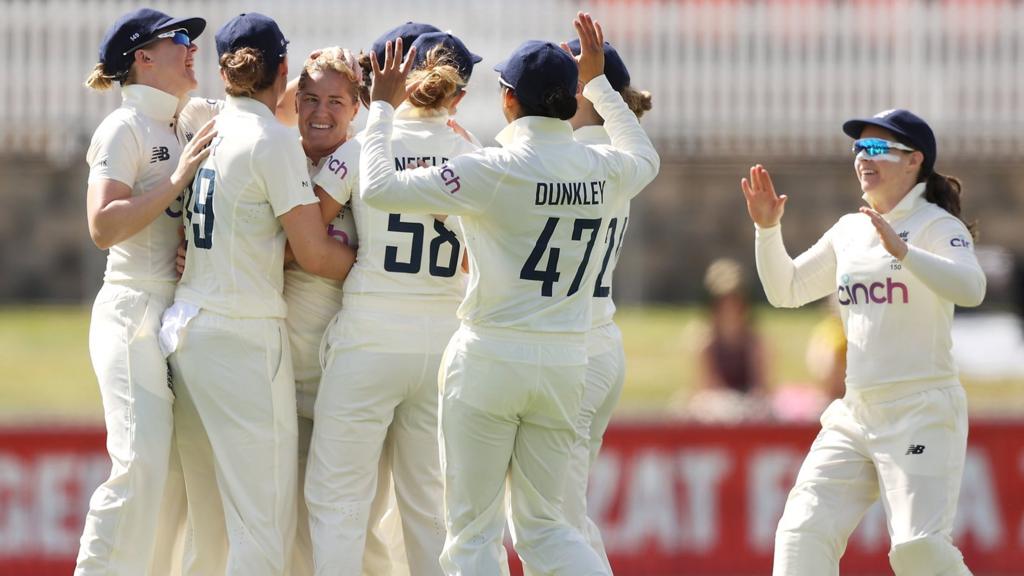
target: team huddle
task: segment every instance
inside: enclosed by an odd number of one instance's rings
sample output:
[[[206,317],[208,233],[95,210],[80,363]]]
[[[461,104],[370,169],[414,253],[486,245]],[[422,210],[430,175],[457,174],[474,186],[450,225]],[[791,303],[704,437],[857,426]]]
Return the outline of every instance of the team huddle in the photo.
[[[629,221],[630,201],[657,175],[661,160],[638,121],[651,107],[651,95],[632,88],[627,67],[591,16],[580,12],[573,22],[577,38],[564,42],[526,41],[498,65],[501,110],[508,123],[488,148],[454,118],[479,57],[451,32],[411,21],[386,32],[365,52],[330,46],[310,53],[298,74],[289,74],[286,37],[272,18],[245,13],[224,24],[214,35],[225,98],[189,98],[197,85],[191,64],[206,21],[142,9],[122,16],[108,31],[88,86],[101,89],[120,83],[124,103],[96,129],[89,151],[89,229],[96,246],[110,250],[103,286],[94,305],[89,345],[104,404],[112,473],[91,499],[75,574],[507,575],[506,528],[527,574],[606,575],[612,572],[597,526],[587,515],[587,478],[625,380],[625,358],[610,287]],[[976,263],[962,224],[946,210],[918,223],[937,247],[952,233],[963,240],[952,253],[903,246],[876,212],[863,217],[876,242],[903,254],[928,290]],[[808,258],[788,259],[777,232],[783,204],[760,166],[742,186],[758,232],[758,267],[770,295],[786,293]],[[895,148],[900,126],[868,121],[857,129],[900,152],[862,144],[857,162],[919,165],[922,146]],[[914,550],[907,574],[955,573],[957,549],[940,547],[950,528],[940,522],[928,528],[938,544]],[[837,274],[831,244],[812,266],[815,281]],[[782,567],[777,558],[777,573],[823,575],[823,564],[804,560]],[[917,385],[913,392],[949,391],[948,374],[914,374],[947,384]],[[918,567],[917,559],[944,552],[946,573]],[[822,290],[817,283],[789,299],[803,303]],[[788,280],[760,270],[763,265],[790,270]],[[368,110],[365,130],[352,127],[362,107]],[[953,302],[976,296],[937,292]]]

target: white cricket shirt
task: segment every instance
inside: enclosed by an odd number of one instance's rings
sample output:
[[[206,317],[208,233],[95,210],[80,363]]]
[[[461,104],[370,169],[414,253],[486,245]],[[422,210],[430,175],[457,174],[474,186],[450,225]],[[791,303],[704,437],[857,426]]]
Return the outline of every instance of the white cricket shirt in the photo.
[[[378,295],[454,305],[462,301],[466,290],[466,275],[460,266],[465,248],[458,229],[458,218],[452,217],[442,223],[428,213],[406,213],[396,210],[380,210],[366,204],[358,193],[361,149],[365,136],[361,133],[351,147],[347,143],[334,152],[314,181],[340,203],[350,203],[360,238],[356,261],[345,282],[345,293],[353,296]],[[426,115],[404,102],[397,110],[391,136],[389,157],[394,170],[412,170],[421,166],[441,166],[454,157],[477,150],[478,146],[467,141],[447,126],[447,112]]]
[[[575,141],[569,122],[543,117],[523,117],[511,122],[497,137],[503,148],[489,148],[454,158],[444,165],[423,170],[396,172],[390,148],[392,109],[386,102],[371,103],[361,162],[360,194],[365,203],[385,211],[460,215],[471,259],[469,289],[457,313],[464,323],[475,326],[512,329],[535,332],[584,333],[590,326],[591,298],[600,264],[598,240],[604,221],[623,198],[634,194],[652,180],[659,169],[659,157],[634,115],[602,75],[586,85],[584,92],[604,119],[613,146],[588,146]]]
[[[177,289],[176,299],[231,317],[285,317],[287,307],[282,297],[285,233],[277,218],[298,205],[317,203],[306,169],[306,160],[300,144],[293,132],[278,122],[269,108],[256,100],[228,96],[226,105],[216,120],[217,135],[211,153],[198,170],[186,203],[186,237],[189,252],[184,273]]]
[[[90,167],[88,182],[92,183],[105,179],[116,180],[131,187],[133,196],[147,194],[168,179],[176,167],[183,146],[202,125],[216,113],[216,102],[197,98],[179,100],[175,96],[146,85],[136,84],[122,87],[122,106],[107,116],[94,133],[87,155],[87,161]],[[181,223],[180,202],[173,202],[163,214],[139,232],[111,247],[103,280],[122,283],[141,282],[175,282],[177,278],[175,267],[176,248],[179,242],[177,230]]]
[[[302,299],[321,303],[325,309],[324,313],[332,317],[341,306],[342,290],[342,281],[327,278],[306,272],[295,262],[291,262],[285,267],[284,286],[286,300],[290,302]],[[329,224],[327,232],[330,237],[354,249],[358,246],[357,231],[349,205],[343,205],[342,209]],[[331,156],[324,156],[315,164],[308,157],[306,163],[309,176],[312,181],[331,161]],[[359,145],[351,139],[342,144],[339,148],[352,144],[357,150]]]
[[[601,251],[598,255],[601,259],[600,266],[593,293],[591,328],[597,328],[612,323],[616,309],[612,294],[613,277],[628,224],[630,203],[628,198],[606,218],[606,227],[599,238]],[[574,139],[582,144],[610,145],[611,141],[604,127],[600,125],[582,127],[574,131]]]
[[[898,205],[883,217],[909,245],[908,255],[901,261],[888,254],[867,215],[857,213],[843,216],[815,245],[791,261],[782,242],[781,226],[757,229],[755,244],[757,268],[768,299],[776,307],[796,307],[833,293],[837,295],[848,344],[846,387],[853,389],[864,389],[896,382],[954,378],[958,375],[951,353],[951,327],[955,305],[976,306],[983,300],[987,281],[976,259],[970,234],[963,223],[940,207],[925,200],[923,182],[914,187]]]

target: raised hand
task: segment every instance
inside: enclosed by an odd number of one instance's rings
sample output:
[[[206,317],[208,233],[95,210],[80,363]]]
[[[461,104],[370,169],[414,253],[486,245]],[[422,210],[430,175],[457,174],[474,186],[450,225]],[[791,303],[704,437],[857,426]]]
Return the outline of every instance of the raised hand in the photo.
[[[787,195],[777,196],[768,171],[763,166],[759,164],[750,168],[750,177],[741,179],[741,187],[745,197],[748,210],[751,218],[759,227],[766,228],[772,227],[778,224],[784,212],[785,204],[788,199]]]
[[[579,81],[584,86],[594,78],[604,73],[604,40],[603,31],[599,23],[595,22],[588,13],[578,12],[574,22],[574,26],[580,40],[581,52],[577,60],[579,71]]]
[[[900,260],[905,257],[908,251],[908,247],[905,241],[900,237],[886,220],[876,211],[868,207],[860,207],[860,212],[868,216],[879,235],[885,249],[893,256]]]
[[[378,63],[374,51],[370,54],[373,77],[371,91],[371,101],[385,101],[396,107],[402,103],[415,88],[415,85],[406,86],[406,81],[414,59],[416,51],[415,47],[411,48],[403,64],[401,60],[403,45],[402,39],[398,38],[394,42],[388,41],[385,48],[385,60],[383,64]]]
[[[215,124],[215,119],[211,119],[202,127],[183,149],[176,168],[171,177],[172,186],[184,186],[192,181],[199,166],[211,152],[209,145],[217,133],[213,128]]]

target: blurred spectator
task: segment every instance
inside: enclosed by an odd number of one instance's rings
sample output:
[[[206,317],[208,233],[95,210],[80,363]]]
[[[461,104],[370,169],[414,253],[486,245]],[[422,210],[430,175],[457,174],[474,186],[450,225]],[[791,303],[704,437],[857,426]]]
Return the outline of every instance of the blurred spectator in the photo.
[[[832,400],[843,396],[845,392],[846,360],[847,344],[836,298],[832,296],[825,301],[825,316],[812,328],[807,344],[805,355],[805,364],[812,381],[804,383],[784,383],[772,396],[772,412],[777,419],[783,421],[811,421],[816,420]]]
[[[769,418],[770,414],[765,398],[766,371],[765,366],[765,346],[752,321],[743,269],[737,261],[724,258],[712,262],[705,275],[704,284],[711,298],[710,311],[710,325],[703,335],[697,348],[699,358],[696,390],[687,400],[676,402],[683,414],[691,418],[704,421],[734,421]]]

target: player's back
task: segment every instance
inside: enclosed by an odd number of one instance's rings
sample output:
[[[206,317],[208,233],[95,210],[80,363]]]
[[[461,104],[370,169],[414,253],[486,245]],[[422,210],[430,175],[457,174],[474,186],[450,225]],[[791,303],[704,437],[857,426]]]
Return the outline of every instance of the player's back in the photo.
[[[584,332],[589,326],[589,306],[602,256],[600,248],[606,217],[624,192],[615,173],[615,164],[594,148],[575,142],[568,122],[538,116],[520,119],[505,136],[506,149],[488,149],[484,156],[498,188],[483,215],[462,218],[471,252],[471,284],[460,314],[470,324],[546,332]]]
[[[216,121],[217,136],[210,155],[198,170],[189,195],[185,202],[189,253],[177,298],[228,316],[239,317],[285,317],[285,305],[282,297],[285,233],[277,217],[297,205],[315,201],[305,168],[305,161],[300,145],[289,130],[277,122],[268,107],[252,99],[229,97],[227,105]]]
[[[350,197],[356,227],[360,237],[357,260],[345,283],[345,292],[349,295],[377,295],[430,302],[445,302],[452,307],[464,298],[467,278],[460,265],[465,248],[457,235],[457,218],[443,223],[428,214],[410,214],[375,209],[365,204],[359,196],[356,183],[337,201]],[[395,170],[413,170],[422,166],[440,166],[454,157],[476,150],[477,146],[465,140],[446,125],[448,114],[423,114],[406,104],[398,108],[391,145]],[[348,146],[339,149],[332,157],[344,162],[348,180],[358,179],[359,149]],[[314,180],[333,195],[332,185],[319,176]],[[339,180],[339,173],[327,171],[326,179]]]

